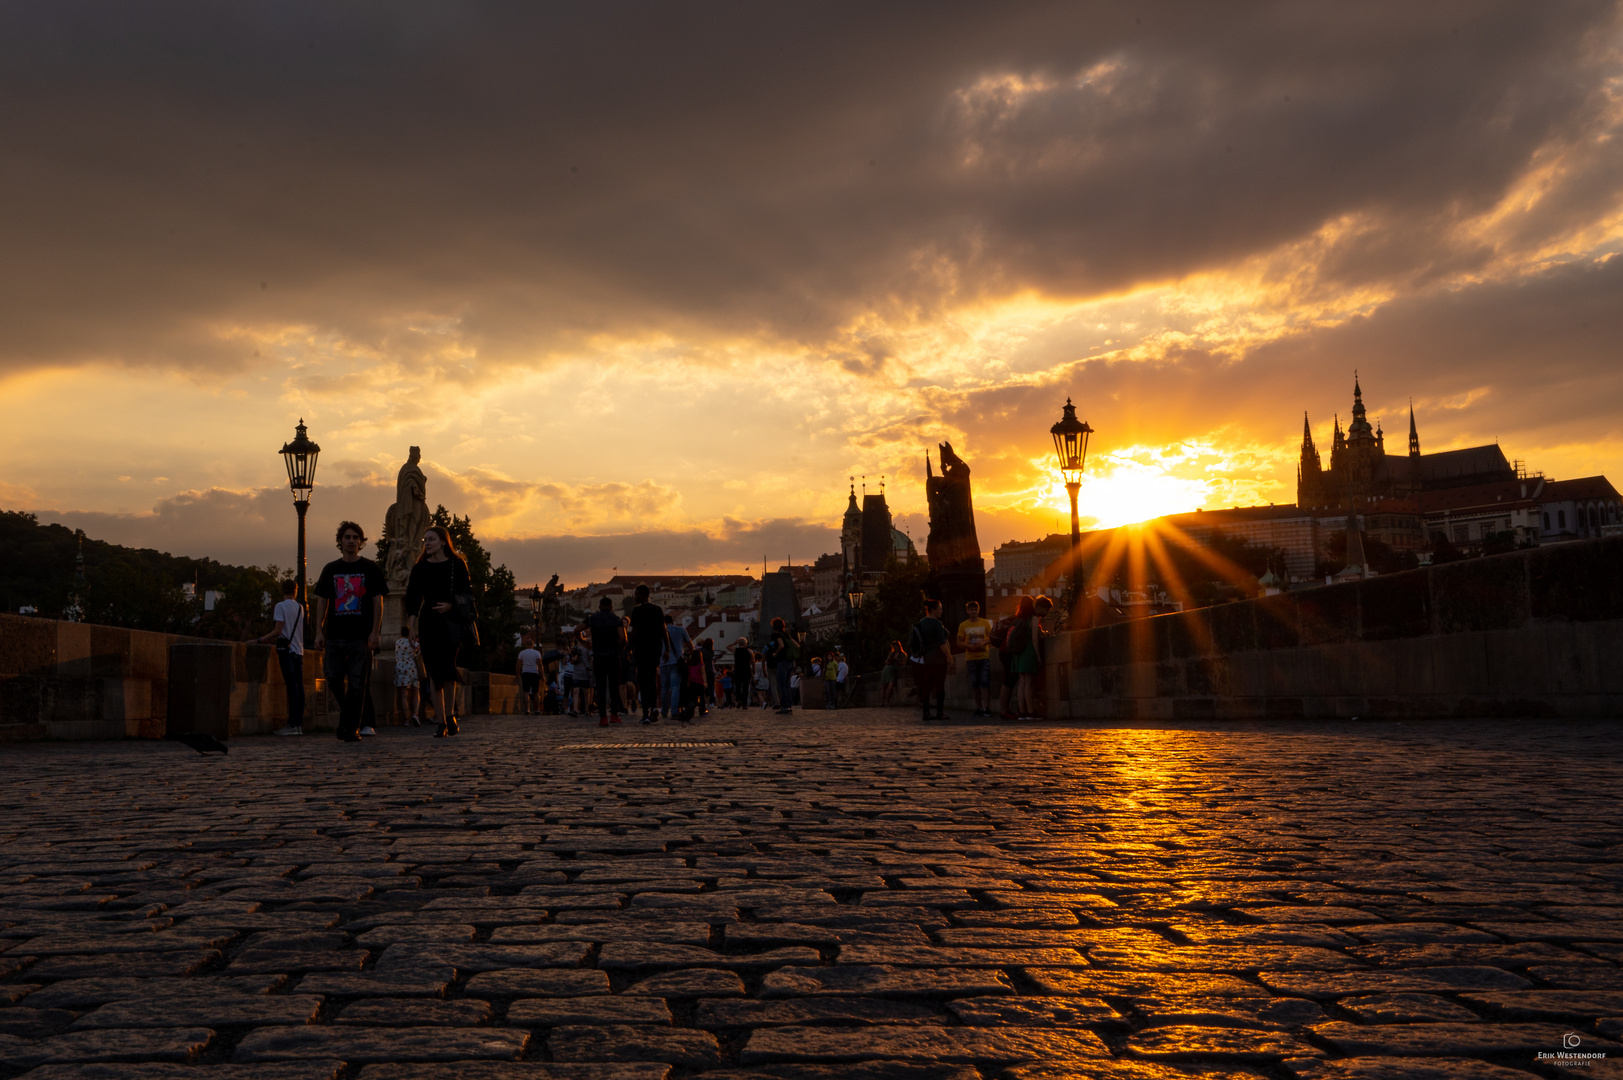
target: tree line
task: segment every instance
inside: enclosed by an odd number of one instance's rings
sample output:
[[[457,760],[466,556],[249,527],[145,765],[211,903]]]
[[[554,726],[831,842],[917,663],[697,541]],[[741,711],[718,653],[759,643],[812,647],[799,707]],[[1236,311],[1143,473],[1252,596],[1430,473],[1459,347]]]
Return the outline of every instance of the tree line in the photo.
[[[45,618],[61,618],[76,602],[81,622],[225,640],[242,640],[264,634],[272,627],[271,607],[280,597],[280,582],[297,576],[295,567],[241,566],[83,538],[84,578],[79,578],[76,563],[82,546],[78,532],[59,524],[41,524],[34,513],[0,510],[0,542],[12,556],[0,564],[0,610],[14,614],[28,608]],[[515,595],[516,581],[505,565],[495,566],[475,535],[470,518],[455,516],[439,505],[432,523],[445,526],[468,562],[480,617],[481,645],[464,647],[460,662],[474,670],[511,671],[516,651],[511,642],[522,626]],[[211,591],[217,594],[212,610],[204,610],[204,597]],[[384,541],[378,542],[380,562],[388,550]],[[397,633],[398,627],[384,627],[385,634]]]

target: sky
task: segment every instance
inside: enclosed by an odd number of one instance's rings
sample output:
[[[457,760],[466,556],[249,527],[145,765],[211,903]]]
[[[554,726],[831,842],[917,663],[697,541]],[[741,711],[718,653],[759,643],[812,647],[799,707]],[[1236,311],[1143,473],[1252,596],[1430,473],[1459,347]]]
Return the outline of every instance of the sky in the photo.
[[[1411,401],[1426,451],[1491,442],[1555,477],[1623,474],[1623,18],[1618,3],[979,3],[88,4],[0,2],[0,503],[111,540],[237,563],[291,565],[295,522],[278,449],[302,417],[322,449],[309,519],[315,560],[341,517],[378,532],[409,446],[421,446],[430,502],[469,516],[487,547],[525,583],[559,573],[570,586],[616,572],[737,571],[833,551],[850,484],[885,487],[901,528],[925,546],[924,458],[945,440],[971,465],[982,549],[1068,527],[1049,431],[1068,396],[1095,431],[1080,502],[1084,528],[1204,507],[1291,501],[1304,411],[1323,449],[1359,375],[1370,414],[1402,445]]]

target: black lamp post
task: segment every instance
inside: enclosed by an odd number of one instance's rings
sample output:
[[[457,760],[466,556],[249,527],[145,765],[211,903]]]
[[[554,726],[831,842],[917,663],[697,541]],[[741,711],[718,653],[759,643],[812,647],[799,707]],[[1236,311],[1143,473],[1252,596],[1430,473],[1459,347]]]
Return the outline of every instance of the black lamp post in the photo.
[[[1075,407],[1068,396],[1061,420],[1051,427],[1058,463],[1071,503],[1071,561],[1070,574],[1072,599],[1078,595],[1076,556],[1080,545],[1080,533],[1078,509],[1078,498],[1081,476],[1084,468],[1088,442],[1093,430],[1086,422],[1077,420]]]
[[[308,628],[308,599],[306,591],[306,548],[305,521],[313,485],[313,479],[320,447],[307,437],[307,427],[301,419],[296,428],[296,436],[291,442],[285,443],[279,452],[284,458],[298,517],[297,578],[297,599],[305,611],[305,623]]]
[[[534,629],[534,644],[538,650],[541,640],[541,617],[543,597],[539,586],[534,586],[528,596]]]

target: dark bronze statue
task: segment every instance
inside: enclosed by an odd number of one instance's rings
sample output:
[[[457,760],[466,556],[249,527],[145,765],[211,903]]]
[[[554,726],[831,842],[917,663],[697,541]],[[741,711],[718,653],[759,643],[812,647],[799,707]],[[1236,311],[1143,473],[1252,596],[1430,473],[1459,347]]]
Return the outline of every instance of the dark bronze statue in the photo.
[[[560,582],[557,574],[553,574],[542,592],[542,614],[543,636],[549,640],[557,636],[563,619],[562,595],[565,591]]]
[[[930,519],[926,552],[931,570],[945,606],[944,619],[949,627],[954,627],[965,618],[964,606],[973,599],[985,612],[985,569],[974,521],[970,481],[970,468],[953,450],[949,442],[939,445],[941,470],[939,478],[932,473],[928,453],[926,457],[926,490]]]

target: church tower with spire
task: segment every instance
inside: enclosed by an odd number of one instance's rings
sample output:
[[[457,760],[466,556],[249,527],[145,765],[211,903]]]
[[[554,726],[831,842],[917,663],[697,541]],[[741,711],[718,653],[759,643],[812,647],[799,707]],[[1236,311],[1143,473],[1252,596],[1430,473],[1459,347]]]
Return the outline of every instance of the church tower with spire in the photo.
[[[853,568],[861,566],[862,512],[858,505],[855,487],[855,477],[850,477],[851,484],[849,499],[842,523],[841,542],[843,556],[847,566]]]
[[[1411,459],[1419,459],[1421,452],[1412,401],[1411,399],[1409,414],[1410,423],[1409,434],[1409,455]]]
[[[1297,503],[1304,506],[1314,505],[1323,480],[1323,471],[1321,459],[1313,440],[1308,414],[1304,410],[1304,424],[1298,471],[1298,484]]]

